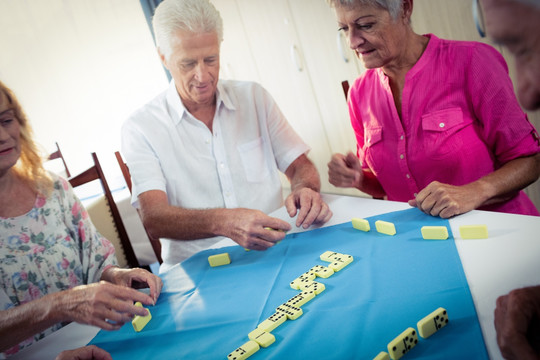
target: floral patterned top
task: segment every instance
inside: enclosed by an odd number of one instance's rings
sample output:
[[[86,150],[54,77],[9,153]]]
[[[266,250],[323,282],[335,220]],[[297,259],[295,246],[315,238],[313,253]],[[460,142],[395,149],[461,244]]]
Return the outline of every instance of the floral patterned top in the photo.
[[[0,311],[24,304],[48,294],[99,281],[104,270],[110,266],[117,264],[114,246],[98,232],[90,220],[88,214],[66,180],[52,174],[54,182],[53,190],[48,198],[38,195],[33,208],[25,215],[9,218],[0,217]],[[3,355],[9,356],[28,346],[65,325],[59,323],[6,351]]]

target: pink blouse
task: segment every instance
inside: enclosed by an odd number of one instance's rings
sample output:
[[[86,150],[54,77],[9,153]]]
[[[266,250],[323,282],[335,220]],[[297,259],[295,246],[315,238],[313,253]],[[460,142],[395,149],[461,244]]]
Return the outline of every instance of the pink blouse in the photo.
[[[354,82],[349,94],[349,109],[352,123],[357,139],[357,151],[363,167],[372,171],[376,176],[390,200],[407,201],[414,198],[417,193],[433,181],[462,186],[492,172],[511,160],[521,157],[530,156],[540,152],[540,142],[538,134],[518,104],[504,59],[495,49],[482,43],[442,40],[429,33],[429,42],[421,58],[407,74],[402,95],[402,118],[398,116],[387,77],[380,68],[367,71]],[[538,211],[522,190],[510,201],[480,209],[520,214],[540,215]]]

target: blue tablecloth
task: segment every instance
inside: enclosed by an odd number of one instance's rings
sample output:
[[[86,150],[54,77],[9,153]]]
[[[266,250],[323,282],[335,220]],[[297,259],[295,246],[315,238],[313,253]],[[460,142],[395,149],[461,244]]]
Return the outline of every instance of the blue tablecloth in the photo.
[[[239,246],[204,251],[184,261],[179,267],[162,276],[165,286],[156,306],[150,308],[154,319],[139,333],[135,333],[130,324],[115,332],[100,331],[91,343],[108,350],[115,360],[130,359],[226,359],[227,355],[248,340],[247,334],[274,312],[277,307],[298,293],[289,286],[290,282],[315,265],[328,265],[318,257],[327,250],[348,254],[354,257],[353,263],[328,278],[316,280],[325,284],[326,290],[302,307],[304,314],[296,320],[289,320],[274,330],[275,343],[258,351],[249,359],[371,359],[386,348],[387,344],[408,327],[416,328],[416,322],[440,306],[448,309],[450,323],[428,339],[419,338],[418,345],[406,355],[404,359],[488,359],[472,298],[452,236],[447,240],[423,240],[419,229],[425,225],[444,225],[451,232],[448,221],[425,215],[416,208],[370,217],[371,232],[356,231],[349,223],[289,235],[279,244],[264,252],[246,251]],[[212,268],[208,265],[207,256],[228,251],[232,261],[230,265]],[[376,233],[374,221],[379,219],[394,222],[398,234],[392,236]]]

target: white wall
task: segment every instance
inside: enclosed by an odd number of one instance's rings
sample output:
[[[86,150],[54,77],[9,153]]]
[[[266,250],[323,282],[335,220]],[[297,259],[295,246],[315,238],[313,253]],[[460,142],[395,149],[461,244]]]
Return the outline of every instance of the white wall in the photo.
[[[33,126],[36,139],[47,152],[53,152],[55,140],[59,143],[71,173],[78,173],[91,165],[90,153],[96,151],[107,174],[120,174],[113,153],[120,148],[120,127],[128,115],[167,87],[167,79],[155,50],[151,35],[138,0],[0,0],[0,80],[13,90],[21,102]]]

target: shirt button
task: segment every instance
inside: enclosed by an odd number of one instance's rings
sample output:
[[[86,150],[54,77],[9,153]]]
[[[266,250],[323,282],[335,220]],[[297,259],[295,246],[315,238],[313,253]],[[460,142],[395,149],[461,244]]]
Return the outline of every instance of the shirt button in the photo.
[[[402,134],[400,137],[400,140],[403,140],[404,138],[404,136]]]
[[[206,144],[210,144],[210,140],[208,138],[205,142]]]
[[[406,178],[409,179],[410,179],[410,175],[408,174],[406,174]]]
[[[415,198],[417,195],[416,191],[413,195],[414,195]]]
[[[442,123],[442,121],[439,125],[440,128],[444,128],[445,127],[445,123]]]
[[[225,166],[224,163],[220,163],[219,165],[221,169],[222,167],[222,170]]]
[[[400,156],[400,159],[404,159],[404,155],[402,153]]]

